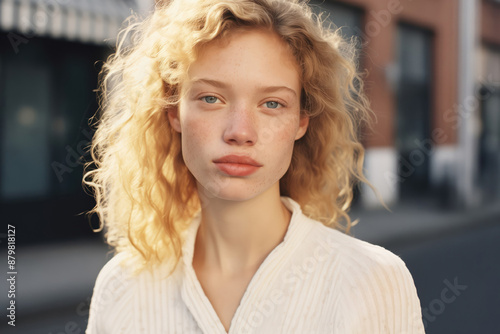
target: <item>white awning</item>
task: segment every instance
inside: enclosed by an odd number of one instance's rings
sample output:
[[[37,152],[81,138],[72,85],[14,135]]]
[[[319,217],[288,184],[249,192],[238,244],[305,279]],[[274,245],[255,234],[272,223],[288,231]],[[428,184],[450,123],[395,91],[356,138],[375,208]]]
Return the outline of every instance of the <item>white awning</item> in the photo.
[[[137,13],[138,7],[137,0],[0,0],[0,30],[19,33],[29,36],[44,36],[54,38],[61,38],[76,41],[99,44],[110,43],[115,39],[118,31],[123,22],[133,11]]]

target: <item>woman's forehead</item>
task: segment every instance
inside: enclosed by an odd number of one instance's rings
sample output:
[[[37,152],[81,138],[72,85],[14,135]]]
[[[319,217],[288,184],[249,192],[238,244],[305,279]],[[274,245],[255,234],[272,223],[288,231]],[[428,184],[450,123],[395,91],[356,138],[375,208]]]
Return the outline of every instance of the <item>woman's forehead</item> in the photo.
[[[239,30],[233,31],[220,40],[215,40],[203,46],[200,50],[196,59],[190,66],[187,75],[187,81],[194,81],[203,78],[220,81],[231,81],[231,78],[239,77],[241,79],[263,79],[277,81],[296,81],[299,77],[299,67],[292,53],[287,46],[276,33],[268,30],[255,29],[253,30]]]

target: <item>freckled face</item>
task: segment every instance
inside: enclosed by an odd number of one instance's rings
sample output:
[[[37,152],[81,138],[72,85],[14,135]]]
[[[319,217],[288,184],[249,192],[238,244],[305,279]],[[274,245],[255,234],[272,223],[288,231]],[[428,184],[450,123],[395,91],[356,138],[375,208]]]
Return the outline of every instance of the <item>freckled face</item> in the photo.
[[[175,130],[181,133],[183,158],[188,168],[196,179],[200,196],[239,201],[250,199],[274,187],[279,187],[279,181],[289,167],[295,141],[303,136],[307,128],[309,118],[300,118],[300,97],[301,87],[298,66],[292,54],[276,34],[262,30],[234,31],[223,41],[215,41],[204,47],[199,57],[190,68],[187,81],[182,84],[180,105],[177,111],[169,113],[170,122]]]

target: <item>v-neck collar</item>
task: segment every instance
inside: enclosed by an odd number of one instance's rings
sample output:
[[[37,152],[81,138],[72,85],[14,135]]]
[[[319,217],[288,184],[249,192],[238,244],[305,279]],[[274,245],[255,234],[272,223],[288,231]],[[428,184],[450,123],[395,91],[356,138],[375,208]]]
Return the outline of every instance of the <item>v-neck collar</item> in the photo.
[[[261,264],[248,285],[230,324],[229,332],[226,332],[224,327],[208,298],[205,294],[192,265],[196,235],[201,222],[201,210],[196,214],[191,223],[185,232],[184,242],[182,249],[182,258],[183,276],[181,294],[183,300],[197,322],[201,330],[205,333],[216,333],[225,334],[239,332],[243,325],[243,321],[250,311],[251,302],[248,300],[253,298],[252,293],[260,284],[261,278],[270,267],[275,269],[283,264],[286,256],[290,253],[290,249],[300,245],[300,240],[306,236],[308,231],[312,228],[312,224],[307,224],[307,220],[301,219],[302,213],[299,204],[290,198],[283,196],[281,198],[282,202],[292,213],[289,225],[283,241],[272,250]]]

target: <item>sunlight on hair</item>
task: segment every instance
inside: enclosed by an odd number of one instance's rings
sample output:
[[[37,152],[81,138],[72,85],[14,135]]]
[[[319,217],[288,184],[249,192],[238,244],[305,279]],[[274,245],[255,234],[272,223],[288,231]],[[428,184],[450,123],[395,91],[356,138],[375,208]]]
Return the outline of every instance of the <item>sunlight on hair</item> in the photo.
[[[300,66],[302,88],[301,113],[310,117],[309,127],[304,137],[296,141],[290,168],[280,181],[281,195],[290,197],[299,203],[306,215],[327,225],[348,232],[353,223],[347,214],[353,199],[353,189],[360,181],[368,183],[363,174],[364,149],[358,138],[358,130],[372,118],[368,102],[363,92],[363,85],[355,64],[355,45],[343,39],[337,31],[323,28],[322,22],[303,1],[248,0],[230,1],[211,0],[205,1],[186,0],[182,1],[160,1],[152,15],[143,21],[131,16],[126,27],[120,34],[116,52],[106,62],[101,73],[100,96],[100,110],[92,120],[97,128],[90,151],[93,161],[85,166],[84,184],[93,190],[97,204],[91,212],[97,214],[106,233],[107,242],[119,252],[127,250],[137,255],[141,263],[147,264],[172,259],[175,266],[181,256],[182,234],[200,207],[195,181],[182,159],[180,134],[174,131],[168,122],[167,111],[176,107],[179,101],[178,93],[189,68],[202,46],[224,36],[235,29],[263,28],[276,32],[288,46]]]

